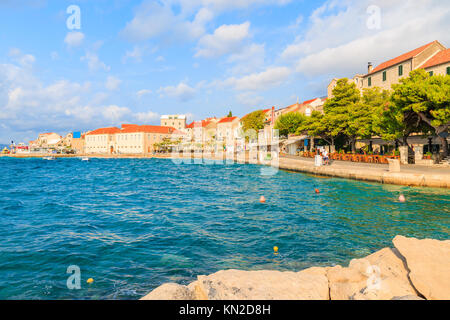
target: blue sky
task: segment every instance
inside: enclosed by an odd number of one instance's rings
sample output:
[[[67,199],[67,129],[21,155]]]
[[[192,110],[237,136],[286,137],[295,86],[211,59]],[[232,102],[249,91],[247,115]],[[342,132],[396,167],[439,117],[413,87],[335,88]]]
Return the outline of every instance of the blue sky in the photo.
[[[36,138],[37,133],[53,131],[63,134],[125,123],[158,124],[160,114],[186,113],[191,121],[213,116],[225,116],[231,109],[235,115],[241,116],[253,110],[274,106],[278,108],[316,97],[325,96],[328,82],[334,77],[351,77],[356,73],[365,73],[368,60],[376,64],[436,39],[446,46],[450,45],[450,6],[443,1],[424,0],[394,1],[345,0],[341,1],[261,0],[93,0],[89,1],[35,0],[0,0],[0,143],[28,141]],[[80,7],[81,28],[69,30],[66,23],[70,15],[66,11],[71,4]]]

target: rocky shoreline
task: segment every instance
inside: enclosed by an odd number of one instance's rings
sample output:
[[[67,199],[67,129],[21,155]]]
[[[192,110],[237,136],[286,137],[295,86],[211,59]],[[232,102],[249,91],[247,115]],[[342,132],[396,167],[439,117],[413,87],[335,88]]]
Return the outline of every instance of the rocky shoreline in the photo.
[[[450,300],[450,240],[441,241],[432,239],[420,239],[397,236],[393,240],[394,248],[384,248],[364,258],[351,260],[348,267],[337,266],[333,267],[313,267],[298,272],[225,270],[206,276],[198,276],[197,280],[186,286],[173,283],[166,283],[157,288],[140,300]]]

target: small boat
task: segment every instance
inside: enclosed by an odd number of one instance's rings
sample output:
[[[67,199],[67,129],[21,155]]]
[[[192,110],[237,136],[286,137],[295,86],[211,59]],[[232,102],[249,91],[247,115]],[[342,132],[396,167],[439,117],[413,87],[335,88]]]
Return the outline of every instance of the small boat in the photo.
[[[56,160],[56,157],[52,156],[47,156],[49,157],[45,157],[42,159],[47,160]]]
[[[90,158],[86,157],[82,157],[81,160],[82,161],[90,161]]]

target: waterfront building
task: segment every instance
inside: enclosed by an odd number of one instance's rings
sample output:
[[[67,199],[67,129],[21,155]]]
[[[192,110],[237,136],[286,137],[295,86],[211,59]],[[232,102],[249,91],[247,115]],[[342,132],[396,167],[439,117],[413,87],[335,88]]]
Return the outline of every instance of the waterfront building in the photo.
[[[278,109],[274,111],[274,115],[275,119],[278,119],[280,116],[290,112],[296,108],[297,108],[301,105],[298,101],[294,104],[283,108]]]
[[[215,140],[217,132],[217,123],[219,120],[215,118],[210,118],[200,121],[195,121],[190,124],[186,126],[186,133],[188,141],[192,141],[204,143],[209,143]]]
[[[450,74],[450,51],[437,40],[432,42],[384,62],[375,67],[369,61],[367,74],[363,75],[357,75],[348,81],[354,81],[358,89],[362,90],[367,88],[378,87],[383,89],[390,90],[392,85],[398,83],[401,78],[408,77],[410,72],[416,69],[424,69],[432,75],[441,74]],[[338,79],[333,79],[328,86],[328,97],[332,97],[332,91],[335,86]]]
[[[427,61],[423,66],[424,69],[432,75],[443,74],[450,75],[450,49],[446,49],[437,53],[437,54]]]
[[[70,132],[67,135],[62,138],[61,143],[65,146],[71,146],[72,144],[73,134],[74,133]]]
[[[73,132],[73,134],[71,142],[71,148],[77,153],[84,153],[85,151],[85,134],[83,134],[80,132]]]
[[[61,142],[62,138],[63,137],[56,133],[51,132],[49,133],[45,133],[39,134],[38,138],[35,144],[40,147],[49,148],[55,147]]]
[[[140,154],[151,153],[157,149],[155,145],[164,141],[175,141],[182,138],[184,133],[172,127],[145,125],[123,125],[121,131],[116,134],[116,139],[117,153],[134,154]]]
[[[172,127],[178,130],[183,131],[186,127],[186,122],[187,118],[186,115],[162,115],[160,121],[160,125],[166,127]]]
[[[18,145],[15,145],[12,147],[13,153],[20,154],[26,154],[30,153],[30,148],[23,143],[19,143]]]
[[[309,100],[306,101],[290,110],[289,112],[297,112],[302,114],[306,116],[311,116],[311,115],[313,111],[317,111],[323,113],[323,107],[327,98],[328,97],[323,97],[321,98],[316,98]]]
[[[217,122],[217,138],[216,136],[217,141],[223,142],[227,145],[234,145],[235,140],[240,136],[240,119],[234,115],[233,117],[225,117],[221,119]]]
[[[114,153],[116,149],[116,145],[115,134],[121,131],[118,127],[108,127],[106,128],[100,128],[86,133],[85,144],[85,153],[96,154],[110,154]]]
[[[166,141],[174,141],[179,140],[184,136],[184,132],[178,130],[172,127],[156,126],[148,125],[123,124],[120,130],[118,127],[102,128],[86,133],[85,142],[85,153],[114,154],[146,154],[154,152],[157,149],[156,144]]]

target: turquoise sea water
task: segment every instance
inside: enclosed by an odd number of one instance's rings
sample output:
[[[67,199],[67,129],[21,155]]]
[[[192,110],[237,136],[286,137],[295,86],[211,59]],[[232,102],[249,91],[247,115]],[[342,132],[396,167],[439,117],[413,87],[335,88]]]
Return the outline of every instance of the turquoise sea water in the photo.
[[[252,165],[176,165],[170,160],[144,159],[92,159],[89,163],[76,159],[60,159],[56,160],[0,158],[1,177],[0,182],[0,299],[138,299],[164,282],[190,283],[199,275],[230,268],[251,270],[270,269],[297,271],[311,266],[329,266],[348,263],[352,258],[360,258],[391,244],[392,238],[398,234],[423,238],[448,239],[450,222],[450,191],[442,189],[412,188],[316,177],[283,171],[274,176],[260,175],[261,166]],[[81,290],[69,290],[65,284],[69,275],[66,271],[71,264],[81,268]],[[402,204],[396,201],[400,193],[406,194],[407,202]],[[277,245],[281,254],[274,256],[272,247]],[[260,195],[266,196],[267,204],[259,204]],[[86,282],[88,277],[95,280],[90,286]],[[313,192],[316,187],[322,192],[318,195]]]

